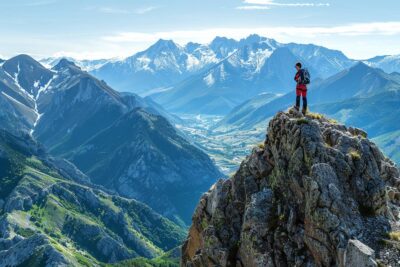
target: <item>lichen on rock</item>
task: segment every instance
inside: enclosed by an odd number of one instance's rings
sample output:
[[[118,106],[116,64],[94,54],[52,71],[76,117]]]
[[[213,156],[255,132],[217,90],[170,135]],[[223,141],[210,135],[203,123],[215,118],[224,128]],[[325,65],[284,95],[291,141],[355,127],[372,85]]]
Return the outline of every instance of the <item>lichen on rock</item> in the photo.
[[[270,121],[264,146],[258,146],[242,163],[239,169],[231,178],[218,181],[208,192],[203,195],[193,217],[193,222],[187,239],[182,248],[182,266],[241,266],[245,267],[260,266],[351,266],[363,266],[365,262],[375,267],[377,263],[397,265],[396,259],[400,259],[400,251],[393,248],[395,241],[385,242],[389,232],[399,229],[400,178],[399,171],[393,162],[383,155],[376,145],[367,139],[364,131],[335,123],[321,116],[304,116],[293,109],[286,112],[280,112]]]

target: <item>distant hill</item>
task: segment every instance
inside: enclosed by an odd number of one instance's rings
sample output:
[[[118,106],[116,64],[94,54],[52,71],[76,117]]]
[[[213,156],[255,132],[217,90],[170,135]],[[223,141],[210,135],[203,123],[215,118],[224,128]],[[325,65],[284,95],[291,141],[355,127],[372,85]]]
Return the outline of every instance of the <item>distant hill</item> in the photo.
[[[385,56],[379,56],[363,61],[367,64],[373,67],[379,68],[383,70],[388,73],[396,72],[400,72],[400,55],[387,55]]]

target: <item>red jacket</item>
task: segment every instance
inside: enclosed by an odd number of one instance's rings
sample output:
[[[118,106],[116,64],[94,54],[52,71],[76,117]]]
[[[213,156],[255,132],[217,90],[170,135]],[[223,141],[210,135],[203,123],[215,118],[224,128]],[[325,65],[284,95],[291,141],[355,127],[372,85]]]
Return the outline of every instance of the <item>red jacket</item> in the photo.
[[[296,88],[297,90],[301,90],[305,91],[307,90],[307,86],[306,84],[302,84],[302,80],[304,80],[304,76],[303,71],[301,68],[296,74],[294,79],[296,82],[297,83]]]

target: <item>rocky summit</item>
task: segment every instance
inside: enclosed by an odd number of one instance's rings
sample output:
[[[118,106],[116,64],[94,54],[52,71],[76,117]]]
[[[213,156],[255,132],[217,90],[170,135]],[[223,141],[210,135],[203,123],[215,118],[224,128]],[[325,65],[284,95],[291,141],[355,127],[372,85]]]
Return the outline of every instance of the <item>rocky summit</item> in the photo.
[[[367,138],[367,134],[362,130],[341,125],[318,114],[311,114],[304,116],[293,109],[286,112],[280,112],[270,121],[265,142],[254,149],[252,153],[243,161],[239,169],[231,178],[216,182],[209,191],[203,195],[193,216],[193,222],[187,239],[182,248],[181,266],[238,266],[242,267],[261,266],[400,266],[400,222],[399,218],[400,206],[400,178],[399,171],[395,164],[380,151],[376,145]]]

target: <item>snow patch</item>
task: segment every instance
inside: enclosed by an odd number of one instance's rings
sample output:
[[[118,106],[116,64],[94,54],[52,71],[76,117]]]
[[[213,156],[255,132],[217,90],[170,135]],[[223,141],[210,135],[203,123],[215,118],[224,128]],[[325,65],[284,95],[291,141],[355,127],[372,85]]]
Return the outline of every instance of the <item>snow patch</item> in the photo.
[[[224,64],[221,64],[219,68],[220,72],[220,77],[221,81],[224,81],[226,79],[227,73],[226,73]]]
[[[49,80],[44,86],[40,87],[35,98],[35,102],[40,98],[38,97],[42,94],[41,93],[47,90],[52,82],[52,81],[58,77],[57,75],[52,75],[54,76],[50,79]]]
[[[139,67],[145,70],[149,71],[153,71],[149,66],[150,62],[151,64],[151,59],[147,58],[149,57],[143,56],[138,58],[137,59],[137,60]]]
[[[190,70],[197,69],[198,67],[201,63],[199,59],[198,59],[194,56],[190,54],[188,54],[188,57],[186,61],[187,69]]]
[[[212,73],[210,73],[203,79],[209,88],[210,87],[215,83],[215,80]]]

